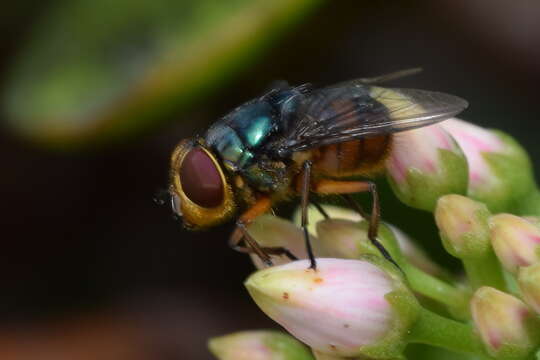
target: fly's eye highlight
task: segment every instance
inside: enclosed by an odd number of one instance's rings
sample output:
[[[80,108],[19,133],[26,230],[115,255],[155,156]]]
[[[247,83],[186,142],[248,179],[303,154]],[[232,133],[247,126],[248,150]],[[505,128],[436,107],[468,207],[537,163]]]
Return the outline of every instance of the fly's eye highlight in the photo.
[[[220,173],[215,164],[208,154],[200,148],[195,147],[184,156],[180,170],[180,180],[183,192],[193,203],[204,208],[213,208],[222,204],[224,200],[224,185]]]

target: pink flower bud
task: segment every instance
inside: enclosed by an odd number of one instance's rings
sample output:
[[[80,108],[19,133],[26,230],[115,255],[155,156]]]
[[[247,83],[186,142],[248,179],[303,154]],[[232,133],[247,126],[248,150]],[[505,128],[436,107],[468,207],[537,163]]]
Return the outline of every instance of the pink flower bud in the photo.
[[[536,263],[536,264],[526,267],[519,269],[518,278],[518,284],[524,299],[526,303],[530,306],[540,315],[540,263]]]
[[[482,153],[501,153],[505,152],[505,143],[494,133],[486,129],[458,119],[450,119],[441,123],[442,127],[453,136],[465,154],[469,165],[469,188],[473,194],[479,187],[485,186],[496,180],[497,182],[497,177],[493,173],[491,168],[484,157]]]
[[[369,222],[363,220],[358,222],[342,219],[335,219],[331,218],[322,220],[317,223],[317,237],[313,243],[314,250],[317,256],[324,257],[350,259],[358,259],[361,255],[370,254],[381,256],[380,252],[371,242],[368,237]],[[386,224],[381,224],[378,233],[378,240],[385,248],[389,252],[393,259],[399,263],[402,257],[399,247],[392,231]]]
[[[484,343],[489,354],[495,357],[500,354],[509,353],[514,354],[515,358],[522,358],[531,351],[538,342],[537,334],[538,324],[535,317],[524,303],[515,297],[490,287],[481,287],[476,291],[471,300],[471,311],[476,329],[477,329]]]
[[[493,247],[497,256],[505,268],[509,271],[513,273],[517,272],[518,268],[528,266],[540,262],[540,228],[536,225],[525,219],[511,214],[499,214],[490,218],[491,235],[491,239]]]
[[[354,221],[356,222],[362,220],[362,216],[357,212],[347,208],[332,205],[324,204],[322,206],[324,210],[329,216],[329,218],[334,219],[342,219]],[[318,222],[326,218],[317,210],[315,206],[311,205],[308,208],[308,217],[309,221],[308,226],[308,230],[310,234],[315,235],[317,234],[316,228]],[[301,226],[301,210],[299,207],[295,212],[293,216],[293,221],[296,225]]]
[[[309,269],[309,261],[303,260],[261,270],[250,276],[245,283],[246,287],[256,303],[266,314],[281,325],[296,337],[317,351],[338,356],[356,356],[361,353],[362,347],[376,344],[392,333],[396,333],[400,317],[388,300],[389,294],[403,287],[398,277],[365,260],[351,260],[324,258],[318,258],[316,271]]]
[[[263,330],[255,331],[244,331],[210,339],[208,345],[211,352],[220,360],[311,360],[312,357],[308,348],[289,335],[277,331]]]
[[[357,259],[361,254],[366,253],[364,244],[369,246],[366,232],[361,229],[358,223],[349,220],[339,219],[328,219],[319,221],[316,225],[318,240],[314,245],[317,255],[323,257],[328,257],[350,259]]]
[[[458,193],[465,194],[467,189],[467,162],[462,152],[451,136],[447,134],[440,125],[438,124],[396,134],[392,152],[386,164],[387,174],[393,189],[397,196],[405,203],[410,206],[431,211],[435,206],[436,201],[440,196],[451,193]]]
[[[368,231],[369,225],[367,221],[354,222],[354,221],[342,219],[331,219],[320,220],[317,224],[317,233],[318,237],[313,242],[314,249],[317,256],[324,257],[350,259],[358,259],[361,255],[370,254],[381,256],[380,252],[371,242],[368,237]],[[396,240],[390,230],[383,224],[379,228],[378,239],[397,262],[401,256]]]
[[[515,212],[515,206],[524,207],[524,213],[528,212],[526,203],[535,188],[535,184],[530,161],[526,152],[518,143],[509,136],[499,131],[486,129],[458,119],[449,119],[440,124],[455,139],[465,154],[469,169],[469,182],[467,195],[486,203],[492,212]]]

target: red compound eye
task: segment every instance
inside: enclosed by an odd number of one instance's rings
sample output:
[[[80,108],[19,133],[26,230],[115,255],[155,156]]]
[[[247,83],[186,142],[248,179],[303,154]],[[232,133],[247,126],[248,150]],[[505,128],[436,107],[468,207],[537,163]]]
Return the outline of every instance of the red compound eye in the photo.
[[[220,174],[213,161],[205,151],[199,148],[192,148],[184,158],[180,170],[180,178],[182,189],[185,194],[191,201],[200,206],[206,208],[212,208],[221,205],[224,199],[224,194],[223,183]]]

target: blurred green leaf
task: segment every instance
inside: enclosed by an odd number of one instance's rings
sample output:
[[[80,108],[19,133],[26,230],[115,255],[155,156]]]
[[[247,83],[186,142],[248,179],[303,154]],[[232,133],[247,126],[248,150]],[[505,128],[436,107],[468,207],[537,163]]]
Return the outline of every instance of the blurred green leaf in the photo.
[[[36,27],[30,42],[22,52],[12,71],[4,99],[10,126],[18,132],[34,140],[58,146],[86,145],[91,143],[115,140],[153,126],[173,109],[180,109],[228,78],[255,58],[281,33],[299,20],[318,4],[321,0],[232,0],[224,1],[202,0],[154,0],[142,1],[120,0],[78,0],[64,1],[52,10]]]

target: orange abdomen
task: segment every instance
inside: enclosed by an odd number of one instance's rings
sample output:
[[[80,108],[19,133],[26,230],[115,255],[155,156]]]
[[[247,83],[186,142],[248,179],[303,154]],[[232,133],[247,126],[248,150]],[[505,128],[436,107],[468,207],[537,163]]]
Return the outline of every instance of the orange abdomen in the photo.
[[[316,173],[324,176],[337,177],[360,176],[367,176],[372,175],[380,171],[383,167],[390,150],[392,140],[391,135],[376,136],[363,138],[356,140],[324,146],[313,150],[312,152],[313,168]]]

